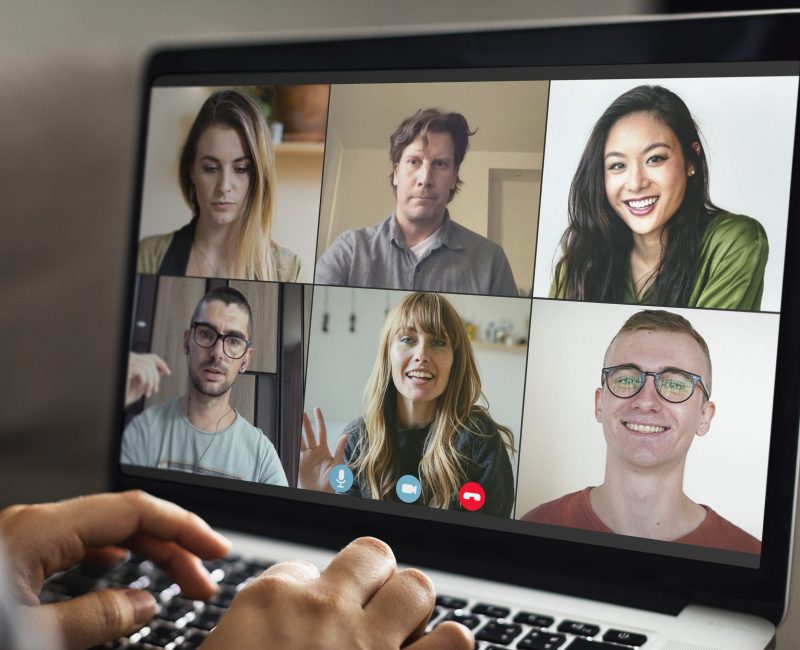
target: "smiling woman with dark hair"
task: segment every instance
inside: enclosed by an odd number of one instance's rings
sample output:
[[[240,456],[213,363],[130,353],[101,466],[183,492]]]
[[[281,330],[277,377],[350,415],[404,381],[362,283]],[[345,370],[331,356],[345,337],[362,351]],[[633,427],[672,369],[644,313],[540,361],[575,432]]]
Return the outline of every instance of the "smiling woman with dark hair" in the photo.
[[[563,299],[746,310],[760,310],[768,248],[766,232],[757,220],[722,210],[710,201],[708,169],[698,127],[681,97],[661,86],[639,86],[618,97],[605,111],[592,130],[570,188],[568,211],[569,224],[561,239],[562,256],[556,266],[549,297]]]

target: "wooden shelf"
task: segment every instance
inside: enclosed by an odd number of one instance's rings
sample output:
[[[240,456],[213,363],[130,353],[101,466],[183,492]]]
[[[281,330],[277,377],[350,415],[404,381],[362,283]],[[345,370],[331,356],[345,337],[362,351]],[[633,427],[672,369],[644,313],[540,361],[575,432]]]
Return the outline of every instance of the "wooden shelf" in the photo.
[[[324,152],[324,142],[298,142],[284,141],[274,147],[275,154],[279,156],[283,155],[300,156],[322,156]]]

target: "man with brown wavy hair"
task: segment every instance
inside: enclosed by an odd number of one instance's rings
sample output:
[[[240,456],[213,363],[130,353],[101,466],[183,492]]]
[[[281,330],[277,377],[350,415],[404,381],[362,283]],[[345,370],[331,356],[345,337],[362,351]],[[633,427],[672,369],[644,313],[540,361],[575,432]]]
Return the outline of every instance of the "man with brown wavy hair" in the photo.
[[[339,236],[317,261],[315,282],[319,284],[517,296],[518,292],[508,260],[499,245],[451,220],[447,207],[462,183],[458,173],[469,145],[469,137],[473,134],[463,114],[429,108],[417,112],[403,121],[390,137],[390,157],[392,168],[389,178],[396,199],[395,210],[388,218],[375,226],[350,230]]]

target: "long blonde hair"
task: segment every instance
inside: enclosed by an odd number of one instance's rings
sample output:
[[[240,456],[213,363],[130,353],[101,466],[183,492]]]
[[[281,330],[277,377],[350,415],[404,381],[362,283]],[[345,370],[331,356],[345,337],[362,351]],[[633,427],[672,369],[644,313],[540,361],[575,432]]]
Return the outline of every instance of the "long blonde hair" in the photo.
[[[397,391],[392,380],[390,353],[391,344],[397,333],[410,324],[432,335],[446,339],[452,347],[453,359],[447,386],[438,400],[436,416],[430,426],[419,467],[419,477],[423,502],[430,507],[447,508],[466,478],[464,466],[467,459],[455,447],[459,431],[466,431],[473,435],[484,436],[488,434],[480,426],[480,420],[493,422],[486,406],[477,403],[483,399],[480,380],[471,345],[458,313],[444,297],[436,293],[418,292],[406,296],[387,316],[382,332],[379,350],[364,396],[365,433],[361,440],[354,466],[357,477],[368,488],[372,498],[385,499],[393,491],[397,478],[395,464],[396,451],[391,442],[392,432],[396,425]],[[505,445],[513,454],[513,435],[507,427],[494,423],[504,438]]]
[[[254,100],[246,95],[233,90],[225,90],[214,93],[206,99],[192,125],[182,151],[179,166],[179,181],[184,198],[191,208],[194,219],[199,218],[199,207],[191,178],[191,171],[195,161],[198,141],[204,131],[211,126],[221,126],[234,129],[246,143],[251,163],[248,193],[239,225],[234,250],[234,274],[236,278],[256,280],[278,280],[272,249],[271,231],[273,206],[275,202],[275,162],[268,127],[262,112]]]

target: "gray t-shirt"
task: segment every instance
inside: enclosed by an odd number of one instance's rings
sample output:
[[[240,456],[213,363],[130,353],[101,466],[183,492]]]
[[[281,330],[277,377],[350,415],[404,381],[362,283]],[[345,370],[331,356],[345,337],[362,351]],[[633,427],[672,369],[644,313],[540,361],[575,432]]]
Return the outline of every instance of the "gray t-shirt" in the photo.
[[[261,430],[250,424],[237,411],[235,421],[228,427],[216,433],[205,432],[193,426],[181,411],[179,397],[151,407],[134,417],[123,433],[121,462],[127,464],[183,471],[212,476],[286,486],[287,480],[278,456],[272,444]]]
[[[430,249],[418,259],[406,245],[394,214],[375,226],[350,230],[340,235],[318,260],[315,273],[315,282],[321,284],[423,291],[432,291],[511,296],[519,295],[509,263],[502,248],[486,238],[452,221],[447,213],[441,228],[432,238]]]

